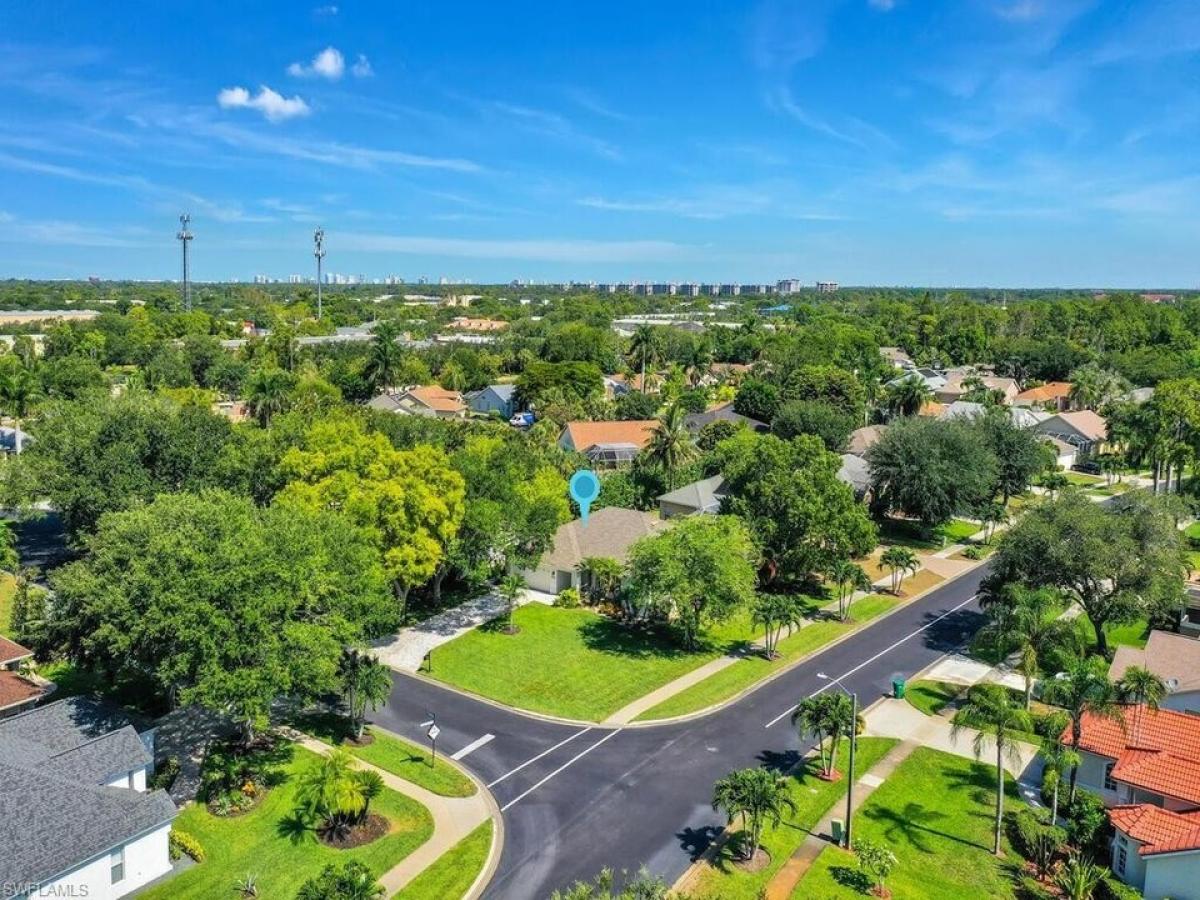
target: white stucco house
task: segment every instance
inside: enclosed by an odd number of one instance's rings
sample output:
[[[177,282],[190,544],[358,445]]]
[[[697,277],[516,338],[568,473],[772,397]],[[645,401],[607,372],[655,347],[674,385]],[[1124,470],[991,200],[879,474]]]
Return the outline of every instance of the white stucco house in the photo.
[[[111,900],[125,896],[171,871],[168,837],[177,809],[164,790],[148,791],[148,779],[153,771],[154,731],[139,732],[122,711],[95,700],[75,696],[0,721],[0,885],[15,898],[68,897]]]
[[[535,568],[520,571],[529,588],[546,593],[556,594],[569,587],[584,588],[579,567],[582,560],[589,558],[610,558],[624,564],[632,545],[640,539],[660,532],[669,525],[654,514],[617,507],[605,507],[591,513],[586,524],[580,518],[560,526],[556,532],[551,546],[543,555]]]

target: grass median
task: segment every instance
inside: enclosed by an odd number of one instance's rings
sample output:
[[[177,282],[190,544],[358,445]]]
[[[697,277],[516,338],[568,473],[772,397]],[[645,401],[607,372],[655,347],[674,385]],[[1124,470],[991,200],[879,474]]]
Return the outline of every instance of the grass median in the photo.
[[[757,872],[748,872],[738,864],[734,850],[739,846],[740,828],[735,832],[710,863],[704,864],[699,873],[693,894],[701,900],[756,900],[772,878],[837,802],[845,797],[847,782],[845,778],[830,783],[819,778],[819,760],[814,758],[805,761],[800,771],[789,780],[789,794],[796,810],[787,812],[778,828],[765,828],[760,844],[770,855],[769,865]],[[889,752],[898,742],[891,738],[859,738],[856,756],[856,776],[865,773]],[[843,740],[835,768],[843,772],[847,770],[849,742]]]
[[[872,620],[894,608],[904,600],[889,595],[873,594],[852,603],[848,622],[824,618],[805,626],[779,643],[779,658],[769,661],[759,654],[749,655],[641,714],[635,721],[663,719],[695,712],[729,699],[791,663],[862,627]]]
[[[393,900],[444,900],[466,896],[468,891],[486,864],[493,838],[493,823],[489,820],[445,853],[394,896]]]

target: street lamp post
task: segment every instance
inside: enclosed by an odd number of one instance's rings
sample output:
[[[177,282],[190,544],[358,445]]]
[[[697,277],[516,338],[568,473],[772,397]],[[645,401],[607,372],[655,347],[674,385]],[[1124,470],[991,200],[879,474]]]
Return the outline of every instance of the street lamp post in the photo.
[[[850,735],[850,742],[845,824],[843,831],[843,846],[848,850],[851,846],[851,826],[853,802],[853,792],[855,776],[855,762],[857,738],[857,721],[858,715],[857,694],[846,689],[839,679],[834,679],[822,672],[818,672],[816,677],[828,681],[839,688],[851,698],[852,704],[852,713]]]
[[[314,232],[314,256],[316,260],[317,277],[318,320],[321,320],[323,311],[322,304],[322,261],[326,254],[323,245],[324,234],[323,229],[319,228]]]

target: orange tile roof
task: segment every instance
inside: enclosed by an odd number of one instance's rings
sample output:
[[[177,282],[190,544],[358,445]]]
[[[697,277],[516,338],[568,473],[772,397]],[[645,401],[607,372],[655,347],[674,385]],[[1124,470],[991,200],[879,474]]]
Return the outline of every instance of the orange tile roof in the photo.
[[[1143,845],[1138,850],[1140,856],[1196,850],[1200,850],[1200,810],[1183,813],[1170,811],[1150,804],[1118,805],[1109,810],[1112,825]]]
[[[570,437],[571,443],[578,452],[585,452],[596,444],[628,443],[643,448],[647,445],[658,422],[654,420],[626,420],[624,421],[581,421],[567,423],[565,430]]]
[[[1019,393],[1015,399],[1021,401],[1040,403],[1066,398],[1071,390],[1072,384],[1068,382],[1050,382],[1041,386],[1025,390]]]
[[[1156,710],[1142,706],[1126,706],[1123,723],[1085,713],[1082,722],[1081,749],[1115,760],[1112,776],[1115,780],[1162,795],[1200,804],[1200,716],[1163,709]],[[1059,740],[1070,742],[1069,725]]]
[[[929,417],[939,417],[945,410],[947,405],[934,401],[926,401],[918,412],[918,416]]]
[[[33,656],[32,651],[0,635],[0,665],[13,662]]]
[[[45,693],[45,688],[9,670],[0,670],[0,711],[5,709],[34,700]]]
[[[462,394],[456,391],[448,390],[435,385],[414,387],[405,392],[436,411],[453,412],[461,412],[467,407]]]
[[[448,328],[471,331],[499,331],[507,328],[509,324],[507,321],[464,317],[457,317],[447,324]]]

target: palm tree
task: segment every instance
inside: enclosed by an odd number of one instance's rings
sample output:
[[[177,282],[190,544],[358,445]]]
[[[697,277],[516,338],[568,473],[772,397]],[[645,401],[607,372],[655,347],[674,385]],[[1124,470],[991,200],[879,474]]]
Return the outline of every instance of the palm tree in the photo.
[[[1062,864],[1055,876],[1055,883],[1061,890],[1066,900],[1092,900],[1096,890],[1105,876],[1105,870],[1086,859],[1077,852],[1071,854]]]
[[[403,353],[397,342],[401,332],[395,322],[385,321],[377,324],[373,332],[373,336],[364,374],[374,390],[379,392],[396,385],[396,378],[402,363]]]
[[[1079,754],[1062,742],[1060,737],[1071,720],[1064,712],[1052,713],[1044,729],[1046,734],[1041,745],[1040,752],[1044,762],[1044,771],[1054,778],[1052,791],[1051,824],[1055,824],[1058,818],[1059,796],[1063,775],[1071,768],[1078,765],[1080,759]]]
[[[1007,636],[1018,643],[1020,658],[1018,667],[1024,677],[1024,709],[1030,709],[1033,684],[1040,674],[1040,663],[1054,647],[1064,645],[1074,633],[1070,623],[1059,618],[1057,614],[1060,610],[1058,597],[1050,590],[1032,590],[1014,585],[1012,595],[1015,602],[1009,618]]]
[[[1051,499],[1060,491],[1068,487],[1071,484],[1064,472],[1054,471],[1048,473],[1041,478],[1041,485]]]
[[[795,804],[789,795],[787,779],[764,768],[748,768],[732,772],[714,784],[712,805],[714,810],[724,810],[730,825],[740,815],[747,827],[749,840],[743,844],[744,859],[753,859],[758,847],[763,828],[768,823],[777,828],[785,811],[795,811]]]
[[[375,656],[354,648],[345,648],[339,666],[343,690],[350,716],[354,740],[361,740],[368,709],[374,710],[384,703],[391,694],[392,683],[389,671]]]
[[[890,546],[882,553],[880,559],[880,563],[891,570],[892,586],[892,593],[898,595],[904,574],[914,573],[921,568],[920,560],[912,550],[899,546]]]
[[[1094,363],[1088,363],[1071,372],[1069,376],[1071,387],[1068,397],[1073,407],[1081,409],[1097,409],[1130,390],[1130,385],[1123,377]]]
[[[652,361],[657,355],[659,343],[657,333],[652,326],[644,324],[638,326],[632,334],[630,344],[630,355],[636,359],[640,359],[641,385],[642,392],[646,393],[646,370],[648,361]]]
[[[29,368],[16,362],[14,356],[13,363],[4,366],[0,373],[0,403],[5,411],[18,420],[27,416],[30,403],[38,395],[38,382],[36,376]]]
[[[624,570],[620,562],[610,557],[585,557],[577,566],[582,582],[588,585],[588,593],[593,603],[611,599],[616,593],[620,586]]]
[[[252,414],[262,427],[269,427],[272,417],[287,408],[290,392],[293,385],[293,377],[287,372],[276,367],[258,369],[251,373],[246,384],[246,402]]]
[[[751,612],[752,627],[764,627],[764,654],[767,659],[773,659],[778,655],[776,650],[783,628],[800,627],[804,620],[805,605],[794,594],[759,594],[755,599]]]
[[[661,465],[667,477],[668,490],[673,490],[675,474],[678,468],[696,457],[698,452],[693,436],[685,424],[685,410],[680,403],[674,401],[666,410],[660,418],[651,435],[646,451],[649,458]]]
[[[883,404],[890,416],[911,416],[917,414],[928,401],[932,400],[932,391],[924,379],[915,374],[887,385]]]
[[[307,820],[319,822],[319,830],[334,835],[342,835],[361,819],[369,802],[365,794],[365,786],[354,766],[354,759],[348,750],[337,748],[317,760],[300,773],[297,780],[296,793],[297,811]]]
[[[847,694],[839,692],[830,692],[807,697],[797,707],[791,717],[792,724],[796,727],[802,739],[810,735],[817,736],[823,778],[833,780],[835,773],[834,768],[841,739],[858,726],[853,717],[853,702]]]
[[[1162,679],[1146,668],[1138,666],[1130,666],[1117,681],[1116,688],[1118,697],[1122,702],[1134,704],[1133,743],[1137,743],[1143,711],[1147,708],[1156,712],[1169,692],[1168,686]]]
[[[1033,724],[1028,713],[1013,702],[1007,688],[997,684],[980,684],[972,688],[952,726],[952,736],[956,738],[966,728],[976,729],[972,748],[977,759],[982,757],[989,739],[996,744],[996,809],[994,827],[994,854],[1000,855],[1005,782],[1004,763],[1006,758],[1019,765],[1020,756],[1016,741],[1018,733],[1031,731]]]
[[[981,519],[985,526],[985,536],[984,543],[990,543],[998,527],[1005,524],[1010,519],[1007,507],[1001,503],[989,503],[984,509],[981,515]]]
[[[1062,707],[1070,719],[1071,735],[1070,744],[1071,750],[1078,754],[1082,737],[1082,724],[1085,716],[1109,719],[1124,725],[1123,713],[1118,703],[1115,685],[1108,679],[1105,660],[1095,657],[1074,658],[1064,673],[1046,683],[1043,688],[1043,696],[1046,702]],[[1075,799],[1078,773],[1078,760],[1071,767],[1069,802]]]
[[[839,617],[843,622],[849,619],[850,599],[855,591],[869,592],[872,587],[871,580],[861,566],[848,559],[843,559],[832,563],[827,571],[827,577],[838,587],[838,599]]]
[[[514,613],[519,600],[523,594],[525,587],[524,581],[518,574],[510,573],[503,577],[498,587],[498,594],[506,602],[507,616],[506,633],[511,634],[517,634],[517,629],[514,623]]]

